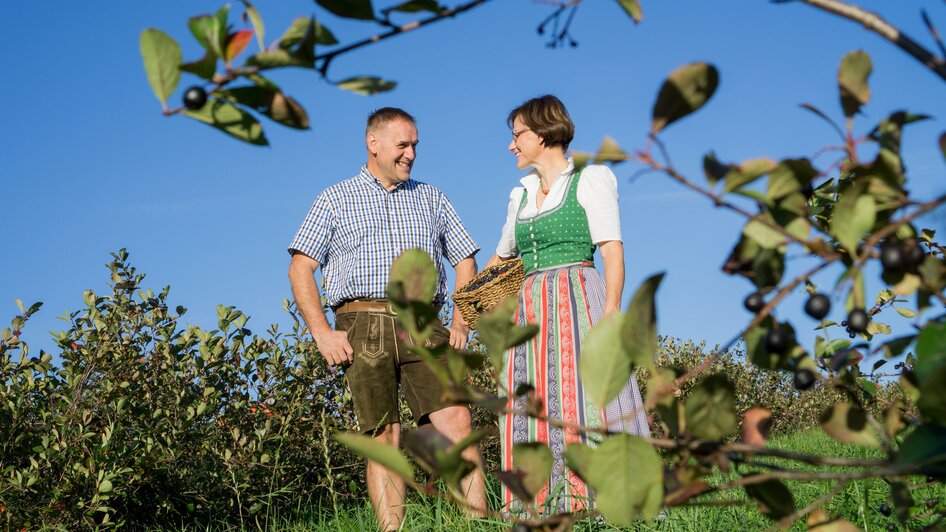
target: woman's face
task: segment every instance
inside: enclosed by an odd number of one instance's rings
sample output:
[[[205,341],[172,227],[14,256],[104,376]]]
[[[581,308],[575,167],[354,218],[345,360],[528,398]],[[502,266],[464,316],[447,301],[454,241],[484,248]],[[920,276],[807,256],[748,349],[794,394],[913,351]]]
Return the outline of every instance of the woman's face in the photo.
[[[541,138],[527,126],[523,122],[519,117],[514,119],[512,132],[513,138],[507,149],[514,154],[516,158],[517,167],[521,170],[533,166],[539,155],[544,149]]]

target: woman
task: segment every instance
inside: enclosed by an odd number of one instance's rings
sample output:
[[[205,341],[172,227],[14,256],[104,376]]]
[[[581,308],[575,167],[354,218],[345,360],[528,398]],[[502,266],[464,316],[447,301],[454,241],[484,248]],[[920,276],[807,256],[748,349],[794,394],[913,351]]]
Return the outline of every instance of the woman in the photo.
[[[515,155],[518,169],[532,169],[510,193],[507,218],[497,250],[488,265],[521,256],[526,274],[516,313],[517,324],[538,323],[541,332],[532,340],[508,351],[503,375],[509,393],[524,383],[533,386],[547,417],[573,424],[595,427],[607,425],[609,430],[649,436],[649,430],[636,381],[633,375],[619,396],[602,411],[584,395],[578,372],[582,340],[589,329],[605,315],[620,310],[624,279],[624,259],[615,175],[606,167],[592,164],[576,172],[572,160],[564,155],[574,135],[574,125],[561,101],[550,94],[530,100],[513,110],[507,119],[514,138],[507,149]],[[514,444],[539,441],[548,444],[553,454],[553,468],[548,484],[536,495],[536,503],[547,512],[573,511],[589,506],[589,488],[564,465],[563,452],[567,444],[587,441],[587,436],[574,430],[564,430],[533,418],[505,414],[500,416],[502,469],[513,470],[512,451]],[[503,503],[506,510],[520,511],[510,492],[503,487]],[[604,271],[603,281],[593,264],[595,247],[600,249]],[[518,410],[524,407],[522,398],[513,404]]]

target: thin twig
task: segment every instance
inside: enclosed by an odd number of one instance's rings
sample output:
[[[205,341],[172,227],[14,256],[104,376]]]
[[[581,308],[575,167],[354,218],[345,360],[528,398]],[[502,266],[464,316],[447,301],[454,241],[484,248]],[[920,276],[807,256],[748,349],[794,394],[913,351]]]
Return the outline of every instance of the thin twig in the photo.
[[[831,499],[846,488],[849,482],[838,482],[831,490],[808,505],[803,508],[796,511],[780,520],[776,526],[780,529],[787,529],[796,521],[800,518],[805,516],[818,508]]]
[[[462,13],[484,4],[491,0],[473,0],[457,7],[444,9],[437,14],[427,18],[418,20],[396,27],[385,33],[377,34],[334,50],[315,56],[315,62],[323,61],[318,70],[323,77],[327,77],[328,68],[332,60],[341,55],[366,46],[383,41],[387,39],[419,28]]]

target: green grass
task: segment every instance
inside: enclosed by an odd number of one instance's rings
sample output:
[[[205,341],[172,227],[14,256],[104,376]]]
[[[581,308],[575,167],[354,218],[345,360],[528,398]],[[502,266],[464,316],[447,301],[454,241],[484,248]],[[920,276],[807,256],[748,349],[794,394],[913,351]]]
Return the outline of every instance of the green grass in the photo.
[[[575,531],[617,530],[694,532],[745,530],[762,530],[773,528],[774,523],[762,515],[753,501],[747,499],[743,490],[738,489],[719,495],[717,499],[740,500],[746,503],[735,506],[704,506],[667,509],[660,518],[648,522],[640,521],[633,528],[623,529],[589,521],[578,523]],[[891,507],[888,484],[882,480],[871,479],[852,483],[822,507],[829,515],[843,517],[864,531],[886,531],[891,524],[898,530],[917,530],[931,523],[930,519],[913,519],[903,528],[893,516],[885,516],[877,509],[886,501]],[[266,529],[284,531],[372,532],[376,530],[373,513],[365,500],[340,502],[338,508],[310,506],[301,506],[292,515],[270,520]],[[453,532],[480,532],[508,530],[510,525],[496,519],[470,520],[456,506],[444,500],[413,493],[408,498],[404,530],[443,530]],[[770,446],[804,453],[853,458],[880,457],[877,451],[844,444],[829,438],[819,429],[771,439]],[[835,483],[828,481],[805,482],[789,481],[789,486],[794,495],[796,508],[801,508],[828,492]],[[933,500],[938,504],[946,503],[946,491],[940,483],[925,486],[925,479],[913,476],[907,483],[915,488],[913,494],[922,511],[924,501]],[[493,478],[489,486],[492,509],[499,506],[499,487]],[[735,476],[715,475],[709,478],[710,485]],[[772,459],[768,463],[785,467],[790,465],[788,461]],[[803,519],[795,523],[791,530],[806,530]],[[811,466],[792,466],[799,469],[814,471],[819,469]],[[245,523],[244,529],[258,529],[256,523]]]

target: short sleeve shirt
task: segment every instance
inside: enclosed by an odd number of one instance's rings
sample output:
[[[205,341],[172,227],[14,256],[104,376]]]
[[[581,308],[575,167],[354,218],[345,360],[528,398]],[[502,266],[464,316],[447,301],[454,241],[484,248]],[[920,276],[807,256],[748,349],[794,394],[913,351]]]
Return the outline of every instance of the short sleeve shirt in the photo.
[[[448,294],[446,274],[442,264],[444,259],[453,266],[476,253],[479,249],[466,229],[448,198],[436,187],[411,179],[388,190],[363,166],[359,174],[326,189],[319,194],[288,249],[290,253],[301,252],[321,264],[326,298],[329,306],[335,306],[346,300],[364,298],[385,298],[390,268],[395,258],[406,249],[420,248],[430,255],[439,272],[438,288],[434,303],[444,303]]]

